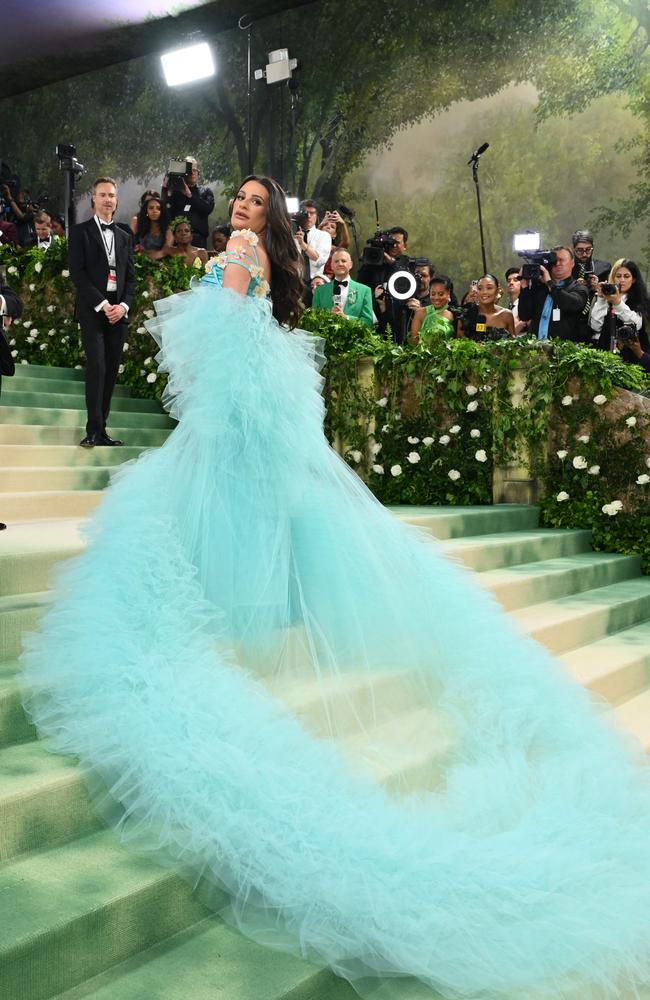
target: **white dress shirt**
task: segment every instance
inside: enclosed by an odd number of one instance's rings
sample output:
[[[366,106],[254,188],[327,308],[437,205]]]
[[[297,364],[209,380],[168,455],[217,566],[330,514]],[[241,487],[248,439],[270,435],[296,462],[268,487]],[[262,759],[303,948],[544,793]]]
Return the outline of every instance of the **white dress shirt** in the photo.
[[[309,260],[310,266],[310,278],[312,281],[314,277],[323,275],[324,266],[329,258],[332,244],[331,235],[313,226],[310,230],[305,230],[305,240],[310,247],[318,252],[318,258],[315,260]]]
[[[606,316],[610,306],[610,304],[605,297],[597,296],[593,301],[589,318],[589,324],[591,328],[595,332],[591,339],[598,340]],[[613,314],[625,324],[633,325],[637,331],[641,329],[643,321],[641,315],[628,307],[626,303],[627,293],[621,296],[621,302],[612,306]]]
[[[94,218],[97,225],[103,245],[105,249],[108,261],[109,268],[114,270],[116,268],[115,247],[115,231],[111,233],[112,240],[107,240],[105,236],[105,230],[102,229],[103,221],[95,213]],[[105,306],[110,304],[108,299],[104,299],[95,307],[95,311],[99,312],[103,310]],[[126,303],[123,302],[119,303],[125,310],[125,316],[128,316],[129,308]]]
[[[340,285],[338,289],[338,293],[340,297],[340,306],[343,311],[345,310],[345,306],[348,298],[350,278],[345,279],[347,281],[347,285]],[[337,295],[337,279],[332,277],[333,289],[332,287],[333,295]]]

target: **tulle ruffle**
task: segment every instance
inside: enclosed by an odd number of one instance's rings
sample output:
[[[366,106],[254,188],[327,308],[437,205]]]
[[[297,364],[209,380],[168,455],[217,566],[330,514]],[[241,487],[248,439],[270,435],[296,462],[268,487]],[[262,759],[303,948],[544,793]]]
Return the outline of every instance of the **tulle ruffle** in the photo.
[[[181,423],[161,449],[121,468],[91,526],[89,549],[62,569],[55,583],[60,597],[25,647],[26,706],[53,750],[78,755],[100,808],[130,844],[156,853],[200,882],[213,904],[251,936],[331,966],[376,1000],[426,997],[433,988],[450,997],[616,996],[619,986],[646,976],[650,945],[650,785],[642,751],[612,728],[607,712],[568,679],[547,652],[517,631],[466,571],[442,558],[430,538],[402,525],[382,508],[323,438],[319,346],[308,335],[280,329],[265,303],[205,285],[157,304],[158,317],[150,327],[160,344],[159,363],[170,374],[168,406]]]

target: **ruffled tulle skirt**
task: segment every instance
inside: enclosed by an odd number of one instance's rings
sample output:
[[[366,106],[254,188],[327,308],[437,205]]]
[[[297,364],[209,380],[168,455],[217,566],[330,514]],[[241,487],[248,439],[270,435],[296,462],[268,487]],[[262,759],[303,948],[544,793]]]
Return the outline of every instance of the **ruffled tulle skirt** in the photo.
[[[59,597],[24,653],[27,707],[52,751],[77,754],[101,809],[128,842],[177,866],[209,894],[213,905],[250,935],[333,967],[367,997],[421,998],[436,990],[449,997],[617,996],[617,987],[645,975],[650,951],[650,788],[644,755],[610,726],[609,715],[565,676],[551,655],[516,629],[465,570],[443,558],[431,538],[401,524],[380,505],[324,439],[318,340],[277,326],[266,303],[202,285],[159,303],[151,329],[161,346],[158,362],[170,374],[167,405],[180,422],[163,447],[120,469],[90,525],[88,550],[63,568],[55,582]]]

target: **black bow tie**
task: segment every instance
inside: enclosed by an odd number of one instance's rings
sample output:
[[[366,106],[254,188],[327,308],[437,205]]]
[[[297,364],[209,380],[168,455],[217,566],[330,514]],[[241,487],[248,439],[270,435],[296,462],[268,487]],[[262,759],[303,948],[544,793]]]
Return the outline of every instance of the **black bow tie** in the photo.
[[[348,281],[347,279],[342,281],[335,280],[335,285],[348,287]]]
[[[114,231],[115,227],[115,225],[113,222],[108,224],[101,222],[100,224],[102,231],[106,230],[110,230]]]

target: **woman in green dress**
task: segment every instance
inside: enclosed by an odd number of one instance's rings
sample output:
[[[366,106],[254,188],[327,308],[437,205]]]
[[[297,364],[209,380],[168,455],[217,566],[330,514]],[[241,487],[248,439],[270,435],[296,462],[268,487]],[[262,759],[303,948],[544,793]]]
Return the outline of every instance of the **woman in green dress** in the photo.
[[[431,305],[417,310],[413,318],[411,326],[411,338],[413,343],[422,343],[428,346],[434,341],[455,337],[454,317],[449,308],[451,288],[451,282],[449,278],[443,275],[437,275],[432,278],[430,285],[430,291]]]

